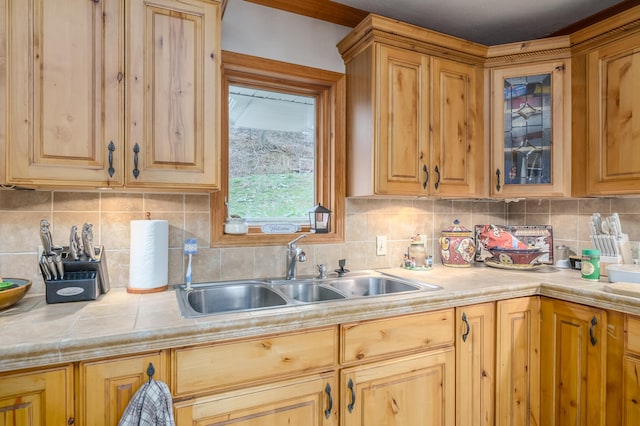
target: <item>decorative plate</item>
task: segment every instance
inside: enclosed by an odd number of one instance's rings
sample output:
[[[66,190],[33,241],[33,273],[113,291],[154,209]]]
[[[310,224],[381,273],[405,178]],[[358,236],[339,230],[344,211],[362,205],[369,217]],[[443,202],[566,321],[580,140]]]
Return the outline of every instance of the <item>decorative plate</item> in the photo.
[[[551,225],[491,225],[504,232],[509,232],[517,239],[531,248],[538,248],[544,253],[541,257],[537,259],[537,263],[542,263],[550,265],[554,265],[553,250],[553,230]],[[482,261],[493,256],[487,247],[484,246],[480,237],[482,230],[486,225],[475,225],[475,239],[476,246],[475,261]]]

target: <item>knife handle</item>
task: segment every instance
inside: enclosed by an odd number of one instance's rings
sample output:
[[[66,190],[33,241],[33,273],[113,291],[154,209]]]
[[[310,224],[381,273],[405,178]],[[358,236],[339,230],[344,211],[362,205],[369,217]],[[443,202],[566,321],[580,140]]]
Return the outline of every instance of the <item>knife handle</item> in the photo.
[[[55,256],[46,256],[46,261],[53,280],[57,280],[58,279],[56,266],[55,266],[53,258]]]
[[[48,265],[45,258],[45,254],[41,255],[39,263],[44,279],[47,281],[51,280],[51,274],[49,270]]]
[[[64,266],[62,261],[62,257],[60,253],[59,253],[55,255],[55,257],[54,262],[56,267],[57,273],[59,278],[62,279],[64,278]]]

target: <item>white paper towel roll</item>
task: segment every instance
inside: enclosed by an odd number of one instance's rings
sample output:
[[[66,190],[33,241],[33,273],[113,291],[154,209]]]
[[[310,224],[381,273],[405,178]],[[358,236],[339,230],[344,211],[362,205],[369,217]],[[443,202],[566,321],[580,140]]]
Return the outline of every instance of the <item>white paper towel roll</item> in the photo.
[[[130,264],[128,293],[147,293],[161,291],[167,288],[168,284],[168,220],[135,220],[130,222]]]

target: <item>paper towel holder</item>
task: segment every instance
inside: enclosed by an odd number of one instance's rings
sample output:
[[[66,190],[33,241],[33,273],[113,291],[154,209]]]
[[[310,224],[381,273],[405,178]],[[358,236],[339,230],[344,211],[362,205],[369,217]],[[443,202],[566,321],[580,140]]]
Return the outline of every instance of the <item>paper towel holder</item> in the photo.
[[[150,220],[151,212],[145,212],[145,220],[131,220],[130,254],[128,293],[141,294],[161,292],[168,289],[168,220]],[[157,240],[163,248],[159,251],[149,252],[149,241]],[[136,225],[140,233],[133,232]]]

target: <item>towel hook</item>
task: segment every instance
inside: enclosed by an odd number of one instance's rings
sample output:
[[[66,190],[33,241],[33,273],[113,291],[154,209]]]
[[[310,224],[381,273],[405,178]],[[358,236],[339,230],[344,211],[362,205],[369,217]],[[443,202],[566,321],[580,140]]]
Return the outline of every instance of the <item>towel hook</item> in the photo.
[[[155,370],[153,364],[150,362],[146,372],[149,378],[149,383],[151,383],[152,378],[155,372]]]

